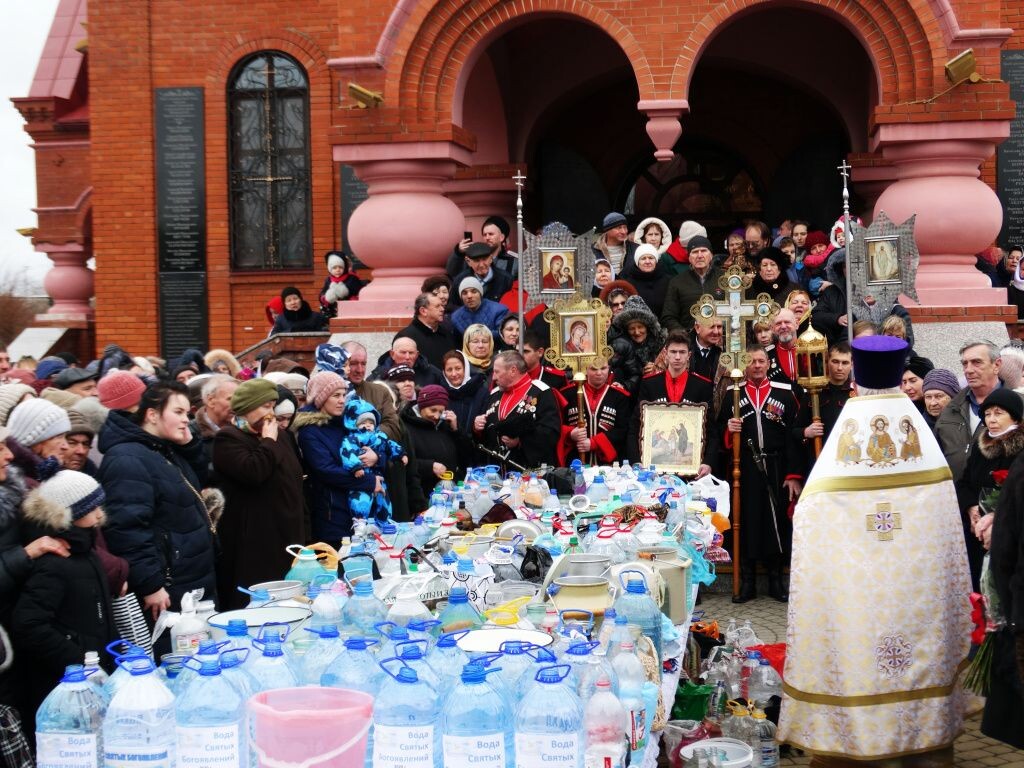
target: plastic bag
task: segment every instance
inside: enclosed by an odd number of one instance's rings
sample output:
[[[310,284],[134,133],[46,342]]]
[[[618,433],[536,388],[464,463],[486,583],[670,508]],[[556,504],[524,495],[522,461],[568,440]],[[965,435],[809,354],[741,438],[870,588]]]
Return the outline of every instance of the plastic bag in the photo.
[[[702,721],[707,713],[708,700],[713,692],[713,687],[705,685],[696,685],[689,680],[681,681],[676,690],[671,715],[671,720],[691,720]]]
[[[689,486],[691,493],[698,491],[706,499],[714,499],[717,505],[715,509],[718,513],[727,517],[730,515],[730,487],[728,483],[709,474],[690,483]]]

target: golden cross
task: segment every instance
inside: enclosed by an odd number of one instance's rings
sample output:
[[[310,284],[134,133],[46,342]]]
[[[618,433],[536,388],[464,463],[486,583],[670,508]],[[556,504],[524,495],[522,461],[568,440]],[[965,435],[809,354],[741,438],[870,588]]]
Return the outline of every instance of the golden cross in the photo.
[[[866,515],[867,531],[877,533],[879,541],[890,541],[894,539],[894,530],[902,530],[901,521],[901,513],[893,512],[891,502],[878,502],[875,506],[875,512]]]
[[[749,362],[746,346],[746,323],[770,317],[781,309],[769,294],[761,293],[753,300],[743,300],[745,290],[753,279],[737,266],[732,266],[720,279],[719,283],[728,300],[718,303],[711,294],[705,294],[690,308],[690,314],[697,322],[707,325],[718,319],[724,320],[725,335],[724,350],[719,362],[726,367],[738,371],[745,368]]]

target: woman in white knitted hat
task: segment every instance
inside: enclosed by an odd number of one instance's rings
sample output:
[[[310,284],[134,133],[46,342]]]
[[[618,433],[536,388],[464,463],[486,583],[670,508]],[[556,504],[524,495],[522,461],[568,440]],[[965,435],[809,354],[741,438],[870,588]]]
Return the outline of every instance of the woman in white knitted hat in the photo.
[[[67,448],[66,436],[71,428],[69,416],[65,410],[51,402],[40,398],[24,401],[12,411],[7,425],[10,432],[8,445],[14,454],[14,464],[22,470],[30,487],[34,487],[38,482],[40,465],[44,462],[60,465]]]

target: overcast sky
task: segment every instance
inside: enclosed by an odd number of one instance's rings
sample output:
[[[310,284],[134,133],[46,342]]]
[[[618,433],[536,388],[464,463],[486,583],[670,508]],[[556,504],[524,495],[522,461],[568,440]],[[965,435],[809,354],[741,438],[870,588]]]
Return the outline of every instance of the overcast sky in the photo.
[[[23,128],[25,122],[9,98],[27,95],[39,57],[58,4],[58,0],[0,0],[0,28],[4,31],[5,61],[0,70],[0,155],[3,171],[0,181],[0,280],[8,283],[12,275],[25,275],[31,283],[29,292],[42,293],[41,280],[52,264],[44,255],[34,251],[30,240],[18,234],[16,229],[35,226],[37,222],[36,214],[31,210],[36,204],[34,153],[29,147],[30,138]]]

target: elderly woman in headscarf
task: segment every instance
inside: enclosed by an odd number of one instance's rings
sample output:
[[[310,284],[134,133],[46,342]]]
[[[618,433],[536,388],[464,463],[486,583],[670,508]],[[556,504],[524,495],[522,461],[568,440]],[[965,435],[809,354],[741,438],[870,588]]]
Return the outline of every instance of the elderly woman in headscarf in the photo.
[[[616,353],[624,356],[632,355],[640,369],[636,377],[627,381],[617,379],[618,383],[631,392],[641,376],[654,372],[657,368],[657,359],[664,345],[665,334],[656,317],[640,296],[633,296],[628,298],[624,309],[614,317],[612,323],[619,333],[612,345]]]
[[[292,426],[301,451],[303,465],[308,476],[307,497],[311,507],[312,539],[334,543],[352,534],[352,515],[349,505],[350,492],[382,493],[384,489],[381,479],[368,471],[358,479],[343,467],[339,451],[341,443],[348,431],[342,419],[349,385],[338,373],[324,371],[314,374],[307,385],[307,404],[298,412]],[[365,468],[377,464],[378,456],[367,448],[360,457]]]
[[[779,249],[769,246],[760,251],[756,257],[756,267],[757,271],[747,291],[747,296],[754,297],[761,293],[768,293],[778,303],[784,306],[789,293],[800,286],[791,283],[787,275],[789,264],[789,257]]]
[[[221,551],[217,571],[221,610],[244,607],[249,600],[235,588],[279,578],[288,569],[291,557],[284,550],[289,544],[304,544],[302,467],[289,435],[281,430],[275,412],[280,396],[276,385],[265,379],[253,379],[243,383],[234,392],[230,400],[235,422],[218,430],[213,443],[213,464],[226,498],[225,508],[218,530]]]
[[[451,350],[442,357],[442,369],[444,377],[444,386],[448,393],[448,409],[455,414],[458,429],[468,435],[472,435],[472,423],[476,416],[483,412],[489,390],[488,383],[490,376],[481,372],[472,372],[464,353],[457,350]]]
[[[490,374],[495,345],[493,336],[489,328],[483,324],[477,323],[469,326],[464,333],[462,353],[471,365],[471,371]]]

